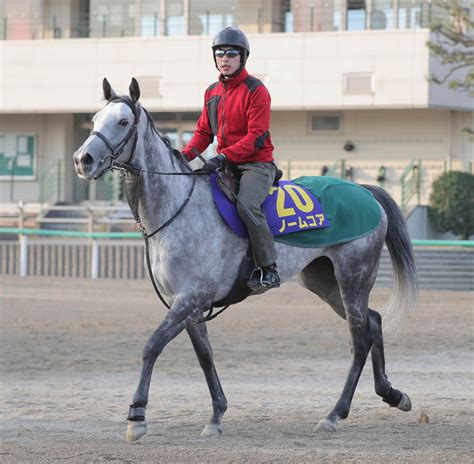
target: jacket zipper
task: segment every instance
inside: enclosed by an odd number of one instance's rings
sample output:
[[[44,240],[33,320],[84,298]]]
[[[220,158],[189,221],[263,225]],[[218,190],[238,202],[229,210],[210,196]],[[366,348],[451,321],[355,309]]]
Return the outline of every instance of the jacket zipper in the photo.
[[[222,145],[226,146],[225,140],[224,129],[225,125],[224,114],[224,110],[226,97],[227,91],[227,87],[225,83],[222,83],[224,89],[222,101],[222,115],[221,120],[222,124],[221,133],[222,141]]]

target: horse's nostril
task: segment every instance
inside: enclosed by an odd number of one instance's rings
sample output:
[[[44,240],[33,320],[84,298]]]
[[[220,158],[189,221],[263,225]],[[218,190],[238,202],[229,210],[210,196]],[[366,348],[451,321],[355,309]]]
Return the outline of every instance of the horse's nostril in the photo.
[[[87,153],[85,153],[81,158],[81,160],[82,164],[86,166],[90,166],[92,165],[94,161],[91,155]]]

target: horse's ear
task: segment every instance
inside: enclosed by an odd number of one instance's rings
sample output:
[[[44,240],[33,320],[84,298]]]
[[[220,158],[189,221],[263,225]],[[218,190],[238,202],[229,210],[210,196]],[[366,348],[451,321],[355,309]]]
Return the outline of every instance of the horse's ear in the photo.
[[[117,93],[113,90],[110,84],[106,78],[104,78],[103,81],[103,88],[104,98],[108,101],[110,101],[112,99],[118,98],[118,97]]]
[[[103,88],[104,98],[108,101],[111,99],[113,90],[112,89],[110,84],[106,78],[104,78],[103,81]]]
[[[133,77],[129,88],[130,96],[132,100],[134,103],[138,101],[140,96],[140,92],[139,85],[136,79],[134,78]]]

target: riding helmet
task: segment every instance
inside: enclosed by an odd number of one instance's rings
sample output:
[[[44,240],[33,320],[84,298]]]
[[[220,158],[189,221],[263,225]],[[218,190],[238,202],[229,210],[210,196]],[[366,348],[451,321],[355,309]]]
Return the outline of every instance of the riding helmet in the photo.
[[[212,48],[213,51],[218,48],[224,46],[231,46],[235,47],[241,51],[241,67],[245,66],[246,61],[250,53],[250,47],[249,42],[245,34],[239,29],[229,26],[217,33],[213,41]]]

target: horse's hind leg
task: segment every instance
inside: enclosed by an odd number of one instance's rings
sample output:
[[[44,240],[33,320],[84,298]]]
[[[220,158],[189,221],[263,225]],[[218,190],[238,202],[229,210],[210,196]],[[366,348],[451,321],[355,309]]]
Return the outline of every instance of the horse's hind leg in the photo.
[[[371,330],[374,338],[374,342],[371,351],[372,363],[374,376],[375,388],[377,395],[381,396],[384,402],[403,411],[410,411],[412,406],[408,395],[392,387],[387,377],[385,370],[385,364],[383,340],[382,329],[382,320],[379,313],[369,308],[369,314]]]
[[[368,320],[365,337],[370,342],[372,340],[371,354],[373,367],[376,393],[380,396],[391,406],[395,406],[404,411],[409,411],[411,408],[411,403],[407,395],[392,388],[385,372],[385,366],[381,315],[375,311],[368,309]],[[340,290],[339,285],[334,274],[334,268],[332,262],[326,257],[321,257],[311,263],[300,275],[300,281],[303,286],[317,295],[324,301],[331,306],[334,311],[343,318],[347,320],[347,316]],[[335,430],[334,423],[328,423],[326,417],[316,429],[333,431]]]
[[[317,294],[325,301],[342,317],[348,320],[351,336],[353,361],[341,395],[332,411],[316,426],[315,430],[334,431],[337,422],[344,419],[348,416],[353,396],[360,376],[373,342],[373,338],[370,328],[368,313],[368,299],[373,279],[370,275],[366,276],[359,272],[351,272],[350,260],[344,260],[345,273],[336,279],[333,263],[326,257],[318,259],[305,269],[300,276],[302,285]]]
[[[207,330],[205,323],[196,324],[192,322],[186,324],[186,329],[189,335],[200,364],[204,373],[209,389],[212,400],[213,410],[213,414],[209,422],[205,427],[201,434],[204,436],[218,436],[222,434],[221,421],[224,414],[227,408],[227,402],[218,377],[214,364],[212,350],[209,341]]]

